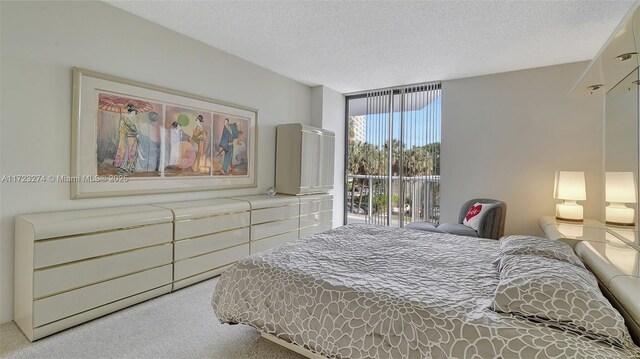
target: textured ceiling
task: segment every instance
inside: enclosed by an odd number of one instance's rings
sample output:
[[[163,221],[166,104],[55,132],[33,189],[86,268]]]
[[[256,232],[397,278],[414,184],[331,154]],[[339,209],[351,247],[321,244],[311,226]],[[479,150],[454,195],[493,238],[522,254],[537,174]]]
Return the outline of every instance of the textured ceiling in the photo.
[[[110,1],[112,5],[308,85],[324,85],[342,92],[348,92],[429,81],[451,79],[592,59],[635,1],[380,1],[241,1]]]

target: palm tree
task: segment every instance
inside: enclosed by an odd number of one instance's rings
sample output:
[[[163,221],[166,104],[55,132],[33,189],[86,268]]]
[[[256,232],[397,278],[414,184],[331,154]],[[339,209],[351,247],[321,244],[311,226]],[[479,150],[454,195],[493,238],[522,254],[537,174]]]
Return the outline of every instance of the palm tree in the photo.
[[[363,155],[360,143],[355,143],[351,142],[348,147],[348,171],[350,175],[360,174],[363,166]],[[356,180],[353,178],[351,186],[351,205],[353,208],[353,202],[355,195]]]
[[[427,173],[429,160],[429,153],[422,147],[417,147],[415,146],[410,149],[404,151],[403,157],[404,161],[403,172],[405,176],[409,177],[425,175]]]
[[[385,167],[386,160],[379,148],[370,143],[364,142],[351,142],[348,147],[348,175],[380,175]],[[354,202],[356,187],[358,185],[360,194],[359,199],[358,208],[362,208],[364,189],[369,179],[364,178],[354,179],[351,184],[351,206],[354,207]],[[374,192],[374,188],[368,188],[370,197]]]
[[[383,175],[388,174],[389,151],[392,151],[391,175],[398,176],[401,164],[404,176],[410,177],[440,174],[440,143],[432,143],[407,149],[402,141],[395,139],[391,141],[386,141],[381,149],[372,144],[350,141],[348,148],[348,169],[349,175]],[[351,206],[354,207],[356,188],[359,188],[360,196],[357,207],[362,208],[363,199],[368,180],[364,178],[353,178],[351,185]],[[368,196],[372,196],[378,192],[374,189],[381,185],[381,181],[373,181]],[[400,153],[402,153],[403,163],[400,163]],[[438,193],[433,194],[437,197]]]
[[[354,141],[354,122],[353,117],[349,117],[348,124],[348,132],[347,130],[348,138],[348,144],[352,144]]]
[[[405,144],[397,139],[393,139],[391,142],[392,162],[391,171],[393,175],[399,175],[400,163],[400,153],[405,151]],[[387,139],[384,144],[384,150],[385,160],[387,160],[389,156],[389,149],[390,143]]]
[[[430,158],[429,166],[427,171],[429,175],[440,175],[440,142],[434,142],[423,146],[424,150],[429,154],[429,160]]]
[[[378,148],[372,144],[368,143],[363,143],[362,147],[364,167],[363,175],[376,175],[380,173],[381,168],[381,164],[379,152],[380,152]],[[361,194],[359,202],[359,207],[362,208],[362,202],[363,198],[362,194],[364,193],[363,188],[365,184],[366,179],[363,178],[361,182]],[[373,193],[373,188],[368,188],[368,196],[371,196]]]

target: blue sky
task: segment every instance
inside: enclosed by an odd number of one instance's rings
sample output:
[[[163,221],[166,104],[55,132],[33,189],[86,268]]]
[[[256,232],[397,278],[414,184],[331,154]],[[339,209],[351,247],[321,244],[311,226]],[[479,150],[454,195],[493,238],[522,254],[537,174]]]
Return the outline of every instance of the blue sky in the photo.
[[[441,96],[422,109],[417,111],[405,111],[404,140],[407,149],[415,146],[422,146],[429,143],[440,142],[441,138]],[[374,114],[365,116],[365,132],[366,142],[371,143],[379,147],[384,143],[384,139],[388,138],[388,114]],[[400,131],[400,112],[394,112],[393,117],[393,139],[399,139]],[[431,127],[432,131],[427,135],[427,127]],[[425,117],[431,120],[432,121],[425,121]]]

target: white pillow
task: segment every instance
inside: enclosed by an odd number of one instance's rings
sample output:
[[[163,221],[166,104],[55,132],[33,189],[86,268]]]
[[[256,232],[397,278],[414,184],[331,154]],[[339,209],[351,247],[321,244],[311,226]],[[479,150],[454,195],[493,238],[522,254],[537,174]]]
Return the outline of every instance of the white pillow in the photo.
[[[500,266],[501,258],[511,255],[530,255],[539,256],[562,261],[570,263],[578,266],[584,268],[582,261],[576,255],[571,247],[567,244],[560,241],[537,237],[522,235],[503,236],[500,240],[500,253],[496,263]]]
[[[511,314],[552,327],[624,348],[633,344],[623,318],[612,306],[599,290],[597,280],[593,274],[583,267],[560,260],[540,256],[520,254],[503,256],[499,275],[500,279],[491,307],[494,311]]]
[[[477,231],[479,227],[480,221],[487,211],[495,206],[495,204],[483,203],[477,202],[472,206],[471,206],[468,212],[463,220],[463,225],[467,226]]]

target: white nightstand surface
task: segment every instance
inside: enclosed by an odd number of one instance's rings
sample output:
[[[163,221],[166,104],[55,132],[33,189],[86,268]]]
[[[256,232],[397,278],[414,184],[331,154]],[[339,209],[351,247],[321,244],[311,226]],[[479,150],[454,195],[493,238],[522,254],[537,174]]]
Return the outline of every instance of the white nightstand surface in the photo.
[[[574,223],[558,221],[552,216],[541,217],[539,223],[547,238],[563,241],[571,245],[576,253],[584,263],[597,277],[604,292],[609,292],[608,296],[616,298],[616,307],[625,317],[627,325],[636,336],[640,336],[640,322],[636,319],[640,317],[640,264],[640,243],[638,239],[638,231],[634,228],[624,228],[607,226],[601,222],[587,219],[582,223]]]
[[[602,223],[595,220],[585,219],[583,223],[559,221],[553,216],[544,216],[539,221],[540,227],[548,239],[562,240],[573,246],[579,241],[606,242],[607,227]]]
[[[582,224],[569,222],[558,221],[552,216],[541,217],[539,223],[547,238],[564,241],[572,246],[576,252],[582,259],[587,261],[594,272],[602,281],[607,282],[616,277],[629,277],[625,280],[640,281],[640,249],[637,230],[630,228],[623,228],[606,226],[602,222],[586,219]],[[619,278],[615,280],[623,280]]]

